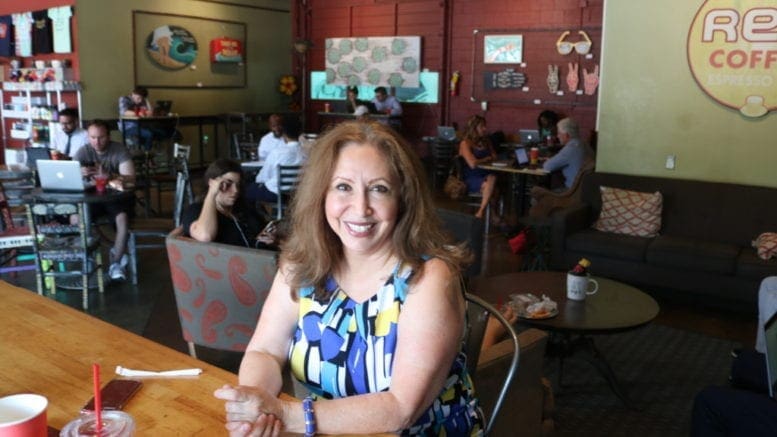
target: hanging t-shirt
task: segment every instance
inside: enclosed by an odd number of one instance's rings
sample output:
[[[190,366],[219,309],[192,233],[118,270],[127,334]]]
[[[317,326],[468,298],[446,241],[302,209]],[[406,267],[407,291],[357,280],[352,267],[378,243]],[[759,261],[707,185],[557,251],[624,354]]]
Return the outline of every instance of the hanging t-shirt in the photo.
[[[52,20],[53,36],[54,53],[68,53],[72,51],[71,46],[70,19],[72,12],[71,6],[62,6],[48,9],[48,17]]]
[[[48,10],[40,10],[32,12],[33,20],[32,36],[33,54],[48,54],[53,52],[52,35],[52,26],[51,21],[48,17]]]
[[[32,30],[33,18],[31,12],[25,12],[12,14],[12,19],[14,27],[15,47],[16,56],[25,57],[32,56]]]
[[[13,40],[12,23],[12,19],[11,15],[0,16],[0,56],[4,57],[8,57],[13,56]]]

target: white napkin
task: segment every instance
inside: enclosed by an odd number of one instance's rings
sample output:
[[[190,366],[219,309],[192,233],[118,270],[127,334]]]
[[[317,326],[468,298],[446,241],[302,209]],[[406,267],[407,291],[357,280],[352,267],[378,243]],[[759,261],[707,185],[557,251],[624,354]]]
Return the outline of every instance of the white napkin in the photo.
[[[115,372],[117,375],[129,377],[154,376],[170,377],[183,376],[196,376],[202,373],[202,369],[197,368],[173,370],[157,372],[157,371],[136,370],[125,368],[121,366],[116,366]]]

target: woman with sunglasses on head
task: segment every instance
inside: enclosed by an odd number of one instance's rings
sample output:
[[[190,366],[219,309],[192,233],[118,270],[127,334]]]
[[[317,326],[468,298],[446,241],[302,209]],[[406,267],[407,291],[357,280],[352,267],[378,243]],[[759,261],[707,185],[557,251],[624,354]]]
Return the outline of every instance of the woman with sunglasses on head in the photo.
[[[190,205],[184,213],[182,219],[183,235],[204,242],[214,242],[247,247],[260,247],[264,245],[256,240],[265,224],[258,214],[253,209],[246,207],[241,195],[241,166],[237,161],[226,159],[218,159],[209,165],[205,172],[204,178],[207,184],[206,193],[202,201]]]

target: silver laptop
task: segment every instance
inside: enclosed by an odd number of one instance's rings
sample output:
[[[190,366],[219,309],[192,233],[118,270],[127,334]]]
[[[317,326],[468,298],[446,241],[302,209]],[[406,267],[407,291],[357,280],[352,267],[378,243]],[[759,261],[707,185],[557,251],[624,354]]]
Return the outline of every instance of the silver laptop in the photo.
[[[456,140],[456,132],[454,127],[448,126],[437,126],[438,133],[438,137],[440,140],[452,142]]]
[[[769,392],[769,396],[773,399],[777,400],[777,312],[768,320],[764,326],[765,332],[765,343],[767,376],[768,380],[767,380]]]
[[[94,183],[85,183],[82,176],[80,163],[78,161],[62,160],[38,160],[37,165],[41,188],[45,191],[66,192],[82,192],[94,188]]]
[[[530,160],[526,150],[524,147],[519,147],[515,149],[515,155],[518,167],[524,167],[529,165]]]
[[[519,131],[520,141],[522,145],[528,145],[536,143],[540,141],[539,135],[539,131],[535,129],[520,129]]]

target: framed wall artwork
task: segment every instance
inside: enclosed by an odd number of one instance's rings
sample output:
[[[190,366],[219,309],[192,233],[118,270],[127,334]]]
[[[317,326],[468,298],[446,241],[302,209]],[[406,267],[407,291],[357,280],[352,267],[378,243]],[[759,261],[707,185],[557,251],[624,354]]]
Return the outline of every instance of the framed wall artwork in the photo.
[[[522,62],[523,46],[523,35],[484,35],[484,63],[491,64],[518,64]]]
[[[421,40],[420,36],[396,36],[388,37],[326,38],[326,75],[327,83],[351,86],[368,85],[368,86],[419,87]]]
[[[209,46],[213,40],[229,40],[238,42],[241,48],[241,61],[244,59],[246,35],[246,27],[245,23],[190,16],[142,11],[133,11],[133,47],[135,84],[151,88],[238,88],[246,86],[246,69],[243,62],[212,62]]]

